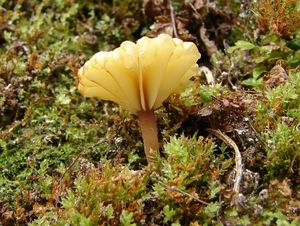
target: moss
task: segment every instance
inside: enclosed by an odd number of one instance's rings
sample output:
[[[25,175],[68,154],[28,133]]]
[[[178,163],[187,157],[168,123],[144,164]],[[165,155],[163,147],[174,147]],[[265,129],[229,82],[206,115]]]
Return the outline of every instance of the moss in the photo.
[[[5,33],[0,39],[2,45],[0,57],[2,61],[8,61],[8,66],[0,66],[1,82],[0,86],[1,92],[0,102],[1,150],[1,183],[4,187],[0,193],[0,201],[14,204],[16,200],[15,196],[23,190],[34,189],[41,192],[41,196],[48,195],[53,180],[48,179],[58,174],[67,167],[74,155],[84,152],[89,152],[94,159],[103,156],[108,143],[103,142],[96,147],[90,148],[93,144],[97,143],[107,130],[107,124],[110,120],[102,120],[108,116],[103,110],[94,111],[95,107],[102,110],[103,104],[92,100],[85,101],[77,95],[75,84],[77,71],[84,59],[92,54],[97,50],[111,48],[125,39],[132,39],[133,30],[124,29],[124,24],[117,23],[115,19],[111,17],[117,10],[119,18],[124,12],[127,18],[131,18],[133,11],[125,12],[123,7],[137,9],[135,3],[115,5],[111,9],[111,3],[95,4],[89,1],[79,1],[73,4],[66,1],[56,1],[55,5],[47,1],[38,2],[34,1],[23,1],[17,2],[1,1],[1,22],[0,29]],[[139,27],[139,22],[132,19],[135,27]],[[50,184],[45,185],[45,181]]]

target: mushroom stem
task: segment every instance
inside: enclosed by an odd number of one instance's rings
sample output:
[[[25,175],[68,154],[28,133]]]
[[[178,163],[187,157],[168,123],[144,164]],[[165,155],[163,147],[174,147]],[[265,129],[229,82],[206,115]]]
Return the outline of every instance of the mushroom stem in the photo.
[[[141,128],[144,146],[144,148],[147,160],[150,167],[154,167],[155,168],[159,161],[158,162],[159,156],[159,147],[158,136],[156,120],[153,110],[148,110],[146,111],[139,111],[137,114],[139,122],[140,128]]]

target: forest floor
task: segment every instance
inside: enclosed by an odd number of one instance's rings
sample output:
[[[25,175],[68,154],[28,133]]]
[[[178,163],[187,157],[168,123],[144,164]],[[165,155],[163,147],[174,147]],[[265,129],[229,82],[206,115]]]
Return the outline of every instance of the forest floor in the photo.
[[[0,0],[0,225],[188,225],[300,225],[300,18],[300,4],[298,0],[250,1],[240,1],[170,0],[105,0],[101,1],[85,0]],[[101,50],[112,50],[127,40],[135,41],[144,36],[155,37],[161,33],[166,33],[196,44],[202,56],[199,61],[200,71],[181,94],[171,95],[155,113],[158,121],[161,150],[161,164],[159,172],[152,172],[147,166],[141,135],[136,117],[111,102],[82,97],[77,90],[77,71],[92,55]]]

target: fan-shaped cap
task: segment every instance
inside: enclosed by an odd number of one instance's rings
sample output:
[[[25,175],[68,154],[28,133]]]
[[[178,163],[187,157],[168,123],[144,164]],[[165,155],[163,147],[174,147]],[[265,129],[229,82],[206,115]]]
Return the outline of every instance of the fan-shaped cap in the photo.
[[[173,38],[166,34],[162,34],[155,38],[144,37],[140,39],[135,43],[128,41],[123,42],[120,47],[110,52],[100,52],[95,54],[79,71],[79,83],[78,87],[79,91],[83,96],[90,97],[95,97],[100,99],[113,101],[135,114],[139,111],[145,111],[155,109],[161,106],[163,101],[172,93],[179,88],[184,86],[190,77],[198,73],[198,67],[196,63],[200,56],[197,48],[193,42],[184,42],[179,39]]]

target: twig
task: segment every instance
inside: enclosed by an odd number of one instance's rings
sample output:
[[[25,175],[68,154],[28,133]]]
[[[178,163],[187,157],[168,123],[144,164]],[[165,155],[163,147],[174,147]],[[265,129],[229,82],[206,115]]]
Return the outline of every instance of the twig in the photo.
[[[177,31],[175,16],[173,6],[173,2],[174,1],[170,0],[169,1],[170,12],[172,24],[173,29],[173,33],[176,38],[179,38]]]
[[[189,5],[195,13],[198,18],[197,19],[201,17],[201,16],[198,12],[197,10],[191,2],[188,2]]]
[[[234,141],[231,138],[224,134],[219,130],[211,129],[207,129],[210,133],[214,135],[233,148],[235,152],[235,156],[236,172],[234,186],[233,190],[235,194],[239,194],[240,188],[240,184],[242,177],[242,158],[238,148]]]
[[[174,186],[169,186],[163,183],[164,182],[157,181],[158,183],[164,187],[164,188],[169,190],[178,192],[187,197],[191,198],[191,199],[196,201],[205,205],[208,205],[208,203],[194,196],[193,196],[190,194],[177,188]]]
[[[293,173],[294,173],[293,166],[297,157],[297,156],[296,154],[292,160],[290,167],[290,172]]]
[[[260,142],[261,144],[267,146],[267,145],[261,137],[257,130],[256,130],[250,121],[249,119],[247,122],[252,131],[253,131]]]

